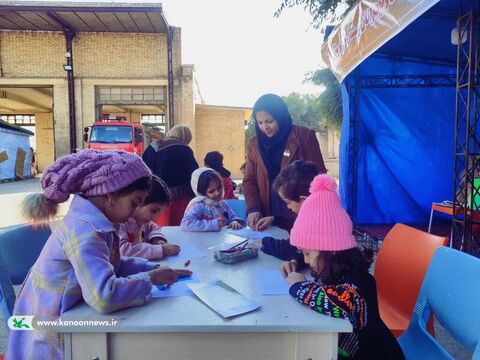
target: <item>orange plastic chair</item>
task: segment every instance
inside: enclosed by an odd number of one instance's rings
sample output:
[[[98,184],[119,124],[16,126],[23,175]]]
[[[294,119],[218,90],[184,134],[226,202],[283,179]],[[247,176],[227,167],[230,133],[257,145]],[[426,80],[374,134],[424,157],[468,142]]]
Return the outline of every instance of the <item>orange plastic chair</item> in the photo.
[[[429,264],[436,249],[447,244],[447,237],[433,235],[403,224],[396,224],[387,234],[379,251],[376,262],[374,276],[376,280],[380,315],[382,319],[395,336],[399,337],[407,328],[411,318],[413,309]],[[430,319],[428,328],[431,334],[434,334],[433,325],[433,319]]]

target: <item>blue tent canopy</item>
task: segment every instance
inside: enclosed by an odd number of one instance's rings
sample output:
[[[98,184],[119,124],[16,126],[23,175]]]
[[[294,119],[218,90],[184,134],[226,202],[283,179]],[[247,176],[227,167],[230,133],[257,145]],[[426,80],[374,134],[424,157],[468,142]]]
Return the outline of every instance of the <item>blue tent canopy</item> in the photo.
[[[356,223],[390,223],[397,222],[418,223],[427,222],[432,203],[453,198],[456,80],[457,46],[451,43],[451,34],[459,14],[469,10],[474,3],[449,0],[441,0],[360,63],[342,82],[343,108],[344,115],[340,147],[340,192],[343,204]]]

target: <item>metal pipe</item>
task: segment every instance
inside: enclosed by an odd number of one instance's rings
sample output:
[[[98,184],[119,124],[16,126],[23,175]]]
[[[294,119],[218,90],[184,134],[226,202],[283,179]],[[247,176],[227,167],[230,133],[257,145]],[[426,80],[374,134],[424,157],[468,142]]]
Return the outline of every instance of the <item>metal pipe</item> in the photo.
[[[70,144],[70,152],[73,153],[77,151],[76,142],[76,118],[75,95],[75,88],[74,67],[73,56],[72,41],[76,34],[72,30],[68,28],[64,28],[64,32],[66,43],[66,55],[67,64],[68,68],[66,69],[67,73],[68,93],[69,116]]]
[[[70,153],[76,152],[76,119],[75,96],[75,82],[74,73],[73,52],[72,41],[76,34],[76,29],[54,12],[48,11],[47,16],[62,26],[66,42],[66,59],[67,63],[65,69],[67,72],[68,96],[69,112],[69,123],[70,145]]]
[[[174,32],[172,27],[169,27],[167,34],[167,51],[168,65],[167,69],[168,75],[168,100],[169,112],[168,127],[169,129],[174,126],[174,88],[173,65],[173,34]]]

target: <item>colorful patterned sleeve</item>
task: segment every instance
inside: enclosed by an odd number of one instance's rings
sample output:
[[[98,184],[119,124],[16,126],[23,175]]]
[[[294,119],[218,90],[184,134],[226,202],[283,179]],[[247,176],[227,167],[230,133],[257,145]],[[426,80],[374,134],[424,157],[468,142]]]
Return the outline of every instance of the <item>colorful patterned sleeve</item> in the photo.
[[[80,285],[84,299],[92,308],[101,313],[107,313],[128,307],[143,304],[150,296],[152,286],[148,273],[142,272],[126,277],[118,277],[115,275],[114,268],[109,259],[109,251],[106,243],[100,235],[91,228],[86,228],[74,229],[75,233],[64,245],[64,250],[74,269],[75,275]],[[146,268],[149,263],[138,259],[136,265]]]
[[[365,300],[355,285],[347,283],[332,286],[322,285],[312,281],[306,281],[293,284],[290,288],[290,294],[303,304],[318,312],[331,317],[348,319],[354,330],[360,330],[367,325],[367,305]]]

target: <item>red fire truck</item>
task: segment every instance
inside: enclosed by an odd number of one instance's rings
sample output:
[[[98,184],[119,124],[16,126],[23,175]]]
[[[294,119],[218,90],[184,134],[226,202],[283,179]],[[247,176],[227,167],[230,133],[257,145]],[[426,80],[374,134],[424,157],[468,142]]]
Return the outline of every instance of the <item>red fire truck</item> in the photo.
[[[87,142],[87,148],[98,150],[122,150],[140,155],[142,155],[145,146],[144,141],[144,130],[142,125],[138,123],[131,123],[126,121],[126,117],[120,116],[103,115],[100,121],[96,122],[90,127],[84,127],[84,141]]]

